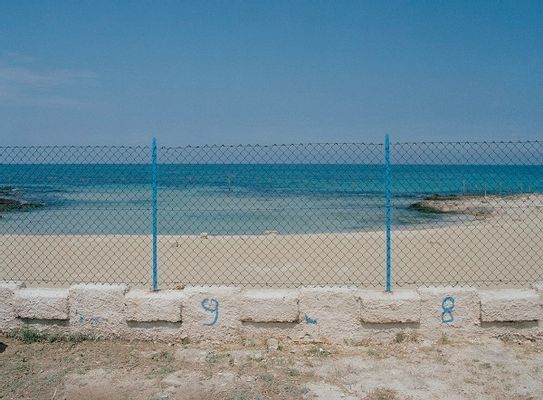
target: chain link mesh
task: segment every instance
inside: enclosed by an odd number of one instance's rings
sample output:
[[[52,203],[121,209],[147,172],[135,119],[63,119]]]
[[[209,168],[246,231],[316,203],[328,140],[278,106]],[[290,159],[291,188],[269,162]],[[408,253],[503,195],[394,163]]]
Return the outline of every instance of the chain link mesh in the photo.
[[[495,286],[523,285],[543,278],[543,142],[494,142],[396,143],[391,148],[394,214],[403,208],[411,209],[416,216],[426,216],[426,222],[414,230],[397,217],[393,243],[393,276],[396,286],[448,284],[456,285]]]
[[[158,147],[158,280],[160,288],[220,284],[261,287],[283,287],[341,285],[384,288],[385,272],[385,215],[384,144],[339,143],[323,144]],[[390,157],[392,164],[392,288],[438,284],[490,286],[520,286],[543,279],[543,216],[543,142],[391,143]],[[151,147],[48,147],[0,147],[0,280],[23,280],[30,284],[65,285],[76,282],[121,282],[151,287],[152,271],[151,180]]]
[[[143,283],[148,281],[151,256],[150,223],[150,147],[48,147],[0,147],[0,199],[4,200],[0,206],[0,280],[22,280],[30,284],[62,285],[77,282],[106,282]]]
[[[369,233],[371,240],[363,240],[359,229],[376,230],[382,222],[382,207],[383,175],[382,170],[383,148],[381,144],[303,144],[267,146],[216,146],[159,148],[159,223],[162,235],[159,250],[162,283],[231,284],[247,286],[353,285],[378,285],[382,280],[383,241],[380,232]],[[182,225],[183,236],[163,236],[179,232]]]

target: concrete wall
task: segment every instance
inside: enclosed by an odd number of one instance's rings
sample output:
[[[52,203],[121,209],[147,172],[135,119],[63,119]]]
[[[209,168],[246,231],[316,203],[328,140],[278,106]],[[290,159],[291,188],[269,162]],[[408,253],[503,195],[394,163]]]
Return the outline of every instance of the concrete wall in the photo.
[[[27,324],[36,329],[54,329],[69,333],[79,332],[104,337],[119,337],[134,339],[180,341],[234,341],[247,338],[288,337],[295,340],[342,342],[354,342],[397,333],[401,330],[411,330],[426,338],[438,338],[444,333],[448,335],[472,335],[499,330],[525,329],[539,333],[543,331],[543,283],[534,284],[531,289],[478,290],[473,288],[437,287],[408,290],[404,289],[389,293],[376,290],[338,287],[290,289],[244,289],[233,287],[189,287],[183,290],[172,290],[155,292],[138,289],[131,290],[125,285],[78,284],[66,289],[38,288],[26,288],[23,282],[0,282],[0,331],[7,332]]]

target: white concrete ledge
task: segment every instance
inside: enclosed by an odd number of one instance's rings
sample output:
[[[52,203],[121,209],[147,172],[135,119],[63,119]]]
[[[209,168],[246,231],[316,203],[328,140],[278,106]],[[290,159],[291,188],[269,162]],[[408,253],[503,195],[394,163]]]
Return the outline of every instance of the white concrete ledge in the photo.
[[[25,287],[24,282],[6,281],[0,281],[0,331],[8,331],[15,328],[20,325],[20,321],[17,318],[15,307],[14,297],[15,291]]]
[[[25,283],[21,281],[0,281],[0,290],[9,290],[12,292],[19,289],[24,288],[26,287]]]
[[[242,289],[238,287],[190,287],[180,290],[152,292],[143,290],[128,291],[127,285],[78,284],[66,289],[32,288],[26,289],[23,282],[0,282],[0,331],[8,332],[19,327],[24,323],[30,323],[38,329],[54,327],[64,332],[96,333],[100,336],[118,336],[129,339],[184,341],[239,341],[245,338],[266,338],[337,342],[350,342],[394,335],[400,329],[417,330],[423,338],[433,339],[444,333],[479,334],[497,329],[520,329],[543,330],[543,283],[534,284],[532,289],[481,290],[457,287],[421,288],[414,290],[398,290],[391,293],[353,288],[336,287],[289,289]],[[61,324],[53,321],[66,320],[70,322]]]
[[[543,299],[543,282],[538,282],[531,285],[531,288],[537,291],[541,298]]]
[[[398,290],[391,293],[375,290],[361,290],[357,293],[361,303],[360,317],[363,322],[368,323],[382,324],[391,323],[419,323],[421,310],[420,297],[416,290]]]
[[[156,291],[158,292],[134,289],[126,294],[125,298],[127,309],[127,321],[148,322],[164,321],[169,322],[182,322],[182,305],[184,297],[183,292],[178,290]]]
[[[16,304],[16,309],[17,317],[29,319],[60,320],[66,320],[69,318],[68,309],[68,299],[69,293],[68,289],[44,288],[28,288],[19,290],[15,292],[14,300]]]
[[[475,331],[480,325],[480,302],[478,291],[473,288],[445,287],[430,287],[417,289],[421,299],[421,318],[420,323],[422,332],[428,336],[439,335],[444,332],[465,331],[463,332]]]
[[[299,317],[298,304],[298,296],[299,292],[297,290],[269,289],[252,289],[243,291],[240,297],[241,321],[262,322],[297,322]]]
[[[183,321],[184,331],[190,340],[201,340],[230,341],[239,339],[241,328],[239,297],[242,289],[235,287],[220,287],[189,287],[184,289],[185,298],[183,304]]]
[[[91,330],[106,335],[121,335],[126,326],[125,294],[128,289],[128,285],[88,284],[78,284],[69,288],[70,298],[70,324],[73,330],[77,331],[82,330]]]
[[[301,328],[301,335],[319,339],[326,339],[336,342],[341,342],[347,340],[355,340],[361,338],[361,325],[359,317],[360,313],[360,304],[356,295],[357,291],[355,288],[327,287],[322,288],[302,288],[300,291],[300,300],[299,305]]]
[[[484,322],[502,322],[525,321],[535,321],[541,319],[541,312],[540,299],[536,290],[510,289],[501,289],[497,290],[479,290],[481,301],[481,320]]]

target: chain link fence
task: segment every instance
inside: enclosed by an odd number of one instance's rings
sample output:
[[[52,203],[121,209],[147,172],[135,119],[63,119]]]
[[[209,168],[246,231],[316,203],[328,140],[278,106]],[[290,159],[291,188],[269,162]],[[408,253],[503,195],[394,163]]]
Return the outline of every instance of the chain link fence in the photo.
[[[105,282],[169,288],[191,285],[236,285],[252,287],[284,287],[342,285],[379,288],[433,285],[518,286],[543,279],[543,142],[402,143],[383,144],[343,143],[319,144],[158,147],[153,170],[152,146],[88,147],[0,147],[0,280],[23,280],[32,285],[66,285],[77,282]],[[387,263],[387,208],[390,203],[390,263]],[[156,239],[156,264],[152,261]]]
[[[506,286],[526,284],[543,279],[543,142],[396,143],[391,147],[392,173],[393,214],[404,207],[428,218],[424,223],[414,227],[397,215],[395,232],[393,238],[393,276],[395,284],[400,286],[421,284],[430,285],[441,284],[487,286]]]

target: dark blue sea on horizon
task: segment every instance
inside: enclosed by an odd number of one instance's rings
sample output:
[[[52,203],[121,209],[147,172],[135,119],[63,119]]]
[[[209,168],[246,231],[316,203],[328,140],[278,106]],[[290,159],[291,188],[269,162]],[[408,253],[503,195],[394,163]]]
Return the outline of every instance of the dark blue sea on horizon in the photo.
[[[384,169],[382,165],[342,164],[160,164],[158,177],[159,234],[260,234],[271,229],[280,233],[304,233],[379,230],[384,227]],[[0,212],[0,234],[151,234],[151,167],[147,164],[0,164],[0,197],[17,199],[44,204],[44,207],[22,212]],[[451,216],[430,214],[408,209],[409,205],[430,194],[511,194],[543,192],[543,165],[427,165],[413,164],[392,166],[393,224],[397,227],[416,227],[438,222],[450,222]]]

